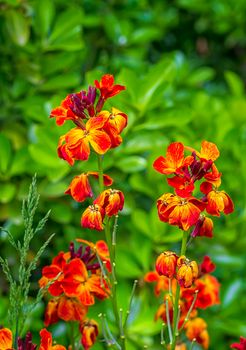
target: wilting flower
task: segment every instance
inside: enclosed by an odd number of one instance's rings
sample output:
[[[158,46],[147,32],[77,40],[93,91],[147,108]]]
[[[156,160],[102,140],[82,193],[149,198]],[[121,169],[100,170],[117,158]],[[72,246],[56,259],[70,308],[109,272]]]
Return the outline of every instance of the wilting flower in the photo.
[[[68,194],[72,196],[72,198],[78,202],[83,202],[86,198],[93,197],[93,193],[89,182],[89,176],[94,176],[92,177],[98,178],[99,176],[98,172],[86,172],[88,173],[83,173],[80,175],[74,177],[68,188],[65,192],[65,194]],[[103,175],[104,185],[108,186],[112,185],[113,181],[111,177],[105,174]]]
[[[195,338],[197,343],[199,343],[204,349],[208,349],[209,343],[209,336],[207,330],[207,325],[205,321],[201,318],[198,317],[188,321],[185,327],[186,329],[186,334],[187,338],[191,341]]]
[[[196,223],[199,218],[200,214],[206,207],[206,203],[203,202],[195,198],[196,197],[183,198],[169,194],[166,195],[159,198],[157,202],[158,214],[161,221],[168,222],[172,225],[176,225],[183,230],[187,230]]]
[[[95,79],[95,84],[96,88],[100,90],[101,96],[102,99],[105,100],[116,95],[123,90],[125,90],[125,86],[119,85],[114,85],[114,76],[110,74],[105,74],[101,79],[100,81],[96,80]]]
[[[165,251],[159,255],[156,261],[156,269],[157,273],[161,276],[163,275],[169,278],[173,278],[176,272],[176,269],[178,257],[174,252],[170,251]]]
[[[64,346],[60,345],[56,345],[52,346],[52,334],[45,329],[42,329],[40,332],[41,342],[39,350],[66,350],[66,348]]]
[[[184,256],[182,256],[178,259],[177,264],[178,268],[177,275],[177,279],[179,284],[185,288],[190,288],[193,283],[198,276],[198,267],[196,262],[195,261],[191,261]]]
[[[192,237],[201,236],[203,236],[211,238],[213,237],[213,221],[209,218],[201,214],[191,234]]]
[[[174,173],[178,174],[181,172],[182,174],[182,169],[185,167],[189,166],[193,161],[194,160],[193,156],[190,156],[184,157],[184,146],[182,143],[178,142],[174,142],[168,146],[166,157],[161,156],[155,160],[153,166],[155,170],[163,174],[169,174]]]
[[[7,328],[3,328],[1,329],[0,330],[0,349],[3,350],[11,350],[12,348],[13,338],[11,330]]]
[[[108,189],[104,191],[95,199],[94,203],[95,205],[99,205],[101,207],[105,210],[106,215],[110,217],[119,213],[117,212],[122,210],[124,205],[124,196],[122,192],[122,191],[112,189]]]
[[[86,228],[93,229],[100,231],[103,230],[103,220],[105,215],[105,211],[101,206],[97,204],[92,204],[94,205],[91,205],[86,209],[82,215],[81,219],[81,223],[82,227]]]
[[[106,121],[105,117],[93,117],[88,120],[85,125],[84,130],[80,127],[73,128],[66,134],[60,137],[58,145],[58,156],[63,159],[67,161],[71,165],[73,165],[75,160],[88,160],[90,153],[90,145],[94,150],[97,154],[103,154],[107,152],[111,145],[110,139],[107,133],[104,131],[102,129]]]
[[[218,191],[217,189],[213,189],[213,188],[212,184],[207,182],[203,182],[200,187],[201,191],[206,195],[207,202],[206,211],[210,214],[216,216],[220,216],[220,212],[224,212],[225,214],[229,214],[233,212],[234,208],[233,202],[232,201],[229,195],[224,191]]]
[[[79,299],[82,304],[86,306],[93,305],[95,301],[94,298],[95,296],[100,299],[106,298],[109,294],[109,292],[106,283],[102,284],[102,279],[100,275],[94,274],[89,275],[86,266],[82,260],[78,258],[75,258],[66,265],[64,269],[64,279],[62,285],[65,294],[69,297],[75,297]]]
[[[57,322],[60,318],[61,319],[65,321],[79,321],[81,322],[85,317],[87,313],[88,309],[88,308],[84,305],[76,298],[69,298],[64,295],[56,299],[51,299],[48,303],[46,307],[45,314],[44,325],[47,327],[52,324]]]
[[[241,336],[240,339],[240,343],[234,343],[230,345],[232,346],[229,346],[233,349],[242,350],[246,350],[246,338]]]
[[[80,326],[80,331],[82,335],[81,342],[85,350],[87,350],[91,348],[95,342],[98,335],[98,324],[93,320],[85,320]]]

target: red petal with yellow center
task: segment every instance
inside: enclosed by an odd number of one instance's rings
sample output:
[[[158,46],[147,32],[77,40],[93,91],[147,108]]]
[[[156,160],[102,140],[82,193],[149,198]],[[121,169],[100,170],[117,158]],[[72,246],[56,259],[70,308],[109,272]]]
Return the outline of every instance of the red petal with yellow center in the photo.
[[[65,194],[68,194],[72,196],[72,198],[78,202],[83,202],[86,198],[93,197],[93,193],[88,179],[88,174],[84,173],[80,175],[74,177],[71,183],[68,188],[65,192]]]
[[[96,153],[100,154],[104,154],[105,153],[110,149],[111,145],[110,137],[103,131],[96,130],[94,131],[90,131],[89,137],[88,138],[90,142],[91,146],[92,146]]]

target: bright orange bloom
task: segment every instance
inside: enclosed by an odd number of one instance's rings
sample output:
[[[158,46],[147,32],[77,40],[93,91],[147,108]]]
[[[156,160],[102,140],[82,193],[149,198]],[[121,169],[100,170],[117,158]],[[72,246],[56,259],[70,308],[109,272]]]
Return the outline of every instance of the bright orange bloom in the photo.
[[[214,161],[219,157],[220,153],[217,147],[214,143],[206,141],[202,141],[201,149],[200,153],[198,152],[195,153],[201,158],[206,160],[210,160]]]
[[[96,252],[96,253],[105,265],[108,271],[111,272],[111,265],[110,261],[109,250],[107,245],[105,241],[101,240],[97,241],[95,244],[92,242],[82,239],[76,239],[77,242],[85,243],[86,244],[90,247],[92,248],[92,250]]]
[[[188,321],[185,327],[186,329],[186,334],[187,338],[191,341],[195,338],[197,343],[199,343],[204,349],[208,349],[209,343],[209,336],[207,330],[207,325],[205,321],[201,318],[198,318],[198,317]]]
[[[68,297],[75,297],[79,299],[82,304],[86,306],[93,305],[95,301],[94,296],[101,299],[108,297],[109,293],[106,283],[103,285],[101,285],[102,279],[100,275],[95,274],[89,275],[86,266],[82,260],[78,258],[75,258],[66,265],[64,269],[64,279],[62,285],[64,292]]]
[[[211,166],[212,171],[209,173],[205,174],[204,178],[210,183],[212,183],[215,187],[219,187],[221,183],[221,177],[222,173],[218,171],[217,166],[216,168],[215,164],[212,164],[212,168]]]
[[[68,194],[72,196],[72,198],[78,202],[83,202],[86,198],[93,197],[93,193],[88,179],[90,175],[94,176],[94,177],[98,178],[99,176],[98,172],[86,172],[88,173],[83,173],[80,175],[74,177],[68,188],[65,192],[65,194]],[[112,178],[105,174],[103,176],[104,181],[104,185],[109,186],[113,183],[113,182]]]
[[[92,204],[94,205],[91,205],[86,209],[82,215],[81,220],[81,225],[82,227],[96,230],[100,231],[103,230],[103,220],[105,215],[105,211],[101,206],[97,204]]]
[[[163,275],[169,278],[173,278],[176,272],[176,269],[178,257],[174,252],[170,251],[165,251],[159,255],[156,261],[156,270],[158,274],[162,276]]]
[[[72,104],[71,97],[73,95],[69,95],[62,101],[61,105],[53,109],[52,110],[50,116],[51,118],[54,117],[56,118],[56,123],[58,126],[63,125],[66,120],[71,120],[76,121],[78,118],[79,117],[75,115],[70,108],[71,104]]]
[[[216,216],[220,216],[220,212],[224,212],[225,214],[229,214],[233,212],[234,210],[234,205],[229,195],[224,191],[219,191],[216,189],[213,190],[212,184],[211,184],[207,182],[203,182],[200,187],[201,191],[205,194],[208,202],[206,207],[206,211],[210,214]]]
[[[39,349],[40,350],[66,350],[66,348],[64,346],[60,345],[56,345],[52,346],[52,334],[45,329],[43,329],[40,331],[41,343]]]
[[[80,331],[82,335],[81,342],[85,350],[87,350],[91,348],[95,342],[98,335],[98,325],[96,321],[92,320],[85,320],[80,326]]]
[[[11,350],[12,348],[13,338],[11,330],[7,328],[3,328],[1,329],[0,330],[0,349],[3,350]]]
[[[164,276],[160,276],[156,271],[152,271],[147,273],[146,273],[144,277],[144,281],[150,283],[156,282],[155,289],[155,295],[158,296],[159,296],[162,291],[164,292],[168,290],[169,284],[169,280],[168,278]]]
[[[106,100],[107,99],[116,95],[122,91],[123,90],[125,90],[125,86],[119,85],[114,85],[114,76],[110,74],[107,74],[103,76],[100,81],[96,80],[95,79],[95,84],[96,88],[100,90],[101,95],[102,99]]]
[[[201,236],[203,236],[211,238],[213,237],[213,221],[209,218],[201,214],[191,234],[192,237]]]
[[[100,194],[93,203],[96,205],[98,205],[104,209],[107,216],[112,217],[110,216],[116,215],[119,213],[117,212],[122,210],[124,205],[124,196],[122,192],[118,190],[108,189],[107,189]]]
[[[61,296],[60,298],[56,299],[51,299],[48,303],[45,312],[45,318],[44,323],[47,328],[50,324],[56,323],[59,319],[61,319],[65,321],[79,321],[81,322],[85,317],[87,313],[88,309],[85,305],[81,304],[79,300],[75,298],[69,298],[65,296]]]
[[[191,261],[184,256],[182,256],[178,259],[177,264],[178,268],[177,275],[177,279],[179,284],[185,288],[190,288],[193,283],[198,276],[198,267],[196,262],[195,261]]]
[[[66,134],[60,137],[58,148],[58,156],[63,159],[67,161],[71,165],[73,165],[75,160],[88,160],[90,153],[90,144],[94,151],[99,154],[105,154],[111,146],[111,142],[109,137],[106,132],[102,130],[103,127],[106,121],[105,117],[92,117],[87,121],[85,125],[85,129],[78,127],[72,129]]]
[[[231,344],[230,348],[231,348],[239,350],[246,350],[246,338],[241,336],[240,339],[240,343],[235,343]]]
[[[168,146],[166,157],[161,156],[155,160],[153,166],[155,170],[163,174],[168,174],[175,173],[177,174],[182,173],[182,168],[189,166],[193,161],[195,157],[191,156],[184,157],[184,146],[182,143],[178,142],[174,142]]]
[[[193,197],[186,198],[184,199],[180,197],[171,195],[166,193],[166,197],[162,196],[162,197],[158,199],[157,204],[158,210],[158,214],[161,221],[168,222],[172,225],[176,225],[183,230],[187,230],[197,222],[199,218],[201,212],[205,209],[206,205],[205,203]]]
[[[111,140],[111,148],[117,147],[122,141],[120,134],[127,125],[127,115],[119,110],[113,107],[111,112],[107,111],[101,111],[98,115],[98,117],[103,116],[108,119],[107,120],[103,128],[103,129],[109,136]]]
[[[60,252],[52,261],[52,265],[46,266],[42,269],[42,273],[43,277],[39,280],[39,284],[41,288],[43,288],[49,283],[51,283],[48,289],[51,295],[56,296],[60,296],[63,292],[63,290],[61,284],[64,276],[63,273],[64,266],[65,266],[67,262],[70,257],[69,253]]]
[[[187,177],[174,176],[173,178],[168,178],[167,181],[169,185],[175,188],[175,191],[177,195],[183,198],[185,198],[190,197],[195,187],[194,184],[193,180]]]

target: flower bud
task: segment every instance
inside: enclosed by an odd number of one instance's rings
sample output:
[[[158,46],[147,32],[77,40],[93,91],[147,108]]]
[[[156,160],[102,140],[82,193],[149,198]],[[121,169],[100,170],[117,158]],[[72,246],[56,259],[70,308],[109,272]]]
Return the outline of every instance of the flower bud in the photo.
[[[94,204],[92,205],[91,205],[86,209],[82,215],[81,220],[81,226],[85,228],[94,229],[99,231],[103,230],[103,229],[104,210],[100,205]]]
[[[161,276],[165,276],[172,279],[176,272],[176,269],[178,257],[174,252],[170,251],[165,251],[159,255],[156,261],[156,269],[157,273]]]
[[[80,331],[82,335],[81,342],[85,350],[87,350],[91,348],[95,342],[98,334],[98,324],[93,320],[85,320],[80,326]]]

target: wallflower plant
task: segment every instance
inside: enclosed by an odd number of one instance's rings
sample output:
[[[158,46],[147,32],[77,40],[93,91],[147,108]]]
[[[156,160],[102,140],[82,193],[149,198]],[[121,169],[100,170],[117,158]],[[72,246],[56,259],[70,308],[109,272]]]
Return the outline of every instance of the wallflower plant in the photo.
[[[122,191],[113,187],[113,179],[103,171],[103,159],[111,149],[119,147],[123,140],[121,135],[127,124],[127,115],[115,107],[109,111],[103,107],[107,101],[126,89],[121,85],[115,84],[113,75],[106,74],[86,90],[70,94],[62,101],[60,105],[52,110],[50,115],[59,127],[66,122],[75,124],[72,128],[58,140],[58,156],[72,166],[79,161],[87,161],[94,152],[97,158],[97,168],[76,175],[64,191],[78,203],[91,202],[81,215],[81,227],[97,231],[94,243],[83,238],[83,229],[80,236],[64,251],[57,252],[48,265],[42,268],[42,276],[39,281],[40,291],[33,305],[29,305],[28,292],[31,273],[36,267],[37,261],[53,236],[42,246],[30,265],[25,262],[31,239],[45,224],[48,214],[41,220],[37,227],[33,229],[33,217],[39,201],[34,180],[27,200],[23,205],[23,217],[25,228],[23,244],[15,241],[11,233],[7,232],[10,243],[20,253],[19,281],[15,282],[11,274],[7,260],[0,259],[4,271],[10,284],[10,297],[9,328],[0,328],[0,349],[34,350],[38,346],[32,343],[32,335],[28,332],[23,339],[23,322],[36,304],[44,295],[47,302],[44,317],[44,327],[40,332],[40,350],[62,350],[66,348],[62,345],[52,345],[52,335],[46,328],[62,320],[71,324],[70,341],[68,349],[77,350],[82,346],[85,350],[90,349],[96,341],[100,330],[106,345],[115,349],[126,349],[128,319],[131,309],[137,281],[135,281],[127,310],[123,316],[123,310],[118,308],[118,284],[115,260],[116,254],[116,237],[119,213],[124,208],[124,195]],[[167,177],[167,183],[174,191],[161,195],[157,200],[157,210],[160,221],[183,231],[180,252],[168,250],[162,252],[156,259],[155,270],[148,272],[143,279],[147,282],[155,284],[154,295],[162,300],[154,316],[156,323],[160,318],[162,322],[160,338],[161,346],[167,350],[181,350],[192,349],[195,343],[207,350],[209,346],[209,337],[206,321],[198,315],[199,309],[203,309],[219,303],[219,281],[211,274],[216,268],[208,255],[197,261],[192,258],[187,250],[191,241],[199,237],[213,237],[213,217],[233,212],[233,203],[230,197],[225,191],[220,189],[222,175],[215,164],[220,154],[216,144],[203,140],[199,151],[180,142],[174,142],[169,145],[165,155],[160,155],[153,164],[154,170]],[[106,315],[100,313],[101,328],[97,321],[88,317],[88,311],[96,303],[105,299],[111,299],[116,331],[111,331]],[[232,348],[245,349],[245,340],[242,336],[239,344],[232,344]],[[92,187],[91,178],[97,179],[99,186]],[[77,323],[77,333],[73,326]]]

